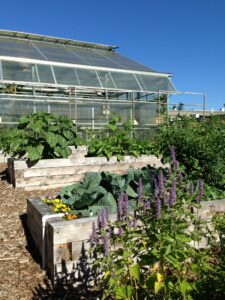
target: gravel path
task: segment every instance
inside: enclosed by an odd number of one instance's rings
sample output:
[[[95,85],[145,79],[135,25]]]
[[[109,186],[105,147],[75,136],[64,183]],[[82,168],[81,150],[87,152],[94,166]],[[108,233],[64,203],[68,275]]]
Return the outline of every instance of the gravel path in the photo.
[[[26,225],[26,198],[43,194],[43,191],[37,191],[27,192],[15,189],[6,182],[6,164],[0,164],[0,249],[0,300],[5,299],[10,300],[51,299],[95,299],[97,298],[90,295],[86,295],[85,291],[79,290],[79,291],[67,285],[53,287],[40,266],[40,258],[36,250]],[[44,191],[45,194],[52,194],[56,192],[56,190]]]

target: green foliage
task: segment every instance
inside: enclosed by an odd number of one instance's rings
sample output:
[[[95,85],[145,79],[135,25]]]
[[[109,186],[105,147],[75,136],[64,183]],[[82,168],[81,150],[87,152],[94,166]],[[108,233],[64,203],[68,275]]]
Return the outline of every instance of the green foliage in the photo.
[[[148,141],[142,141],[135,139],[132,135],[133,127],[131,121],[125,122],[120,128],[117,124],[121,120],[115,116],[109,123],[106,128],[105,137],[98,140],[93,140],[89,143],[88,150],[88,156],[106,156],[109,160],[112,156],[116,156],[119,161],[123,160],[125,155],[131,155],[137,157],[143,154],[149,155],[150,154],[158,154],[154,145]]]
[[[67,186],[61,189],[59,196],[64,204],[69,205],[74,212],[82,216],[86,216],[97,215],[101,211],[103,207],[107,207],[110,213],[116,213],[116,203],[118,198],[121,193],[126,193],[130,198],[129,204],[131,209],[136,208],[136,201],[133,200],[137,197],[138,178],[142,178],[143,183],[145,183],[145,187],[143,190],[143,195],[147,197],[152,193],[152,184],[151,180],[162,170],[161,168],[157,169],[150,167],[144,167],[143,170],[130,168],[127,174],[122,175],[105,172],[100,173],[94,172],[86,173],[83,182]]]
[[[146,208],[146,197],[142,198],[134,215],[126,215],[114,222],[110,222],[104,227],[99,228],[92,243],[91,253],[97,258],[94,263],[93,270],[102,272],[101,285],[103,292],[103,299],[128,299],[132,300],[147,299],[224,299],[225,291],[224,277],[225,273],[223,249],[225,232],[225,214],[217,216],[214,220],[214,231],[208,228],[208,224],[201,219],[199,213],[200,205],[192,203],[196,195],[192,196],[183,190],[187,183],[177,183],[176,201],[174,205],[160,203],[160,217],[158,212],[159,206],[151,196],[151,206]],[[165,181],[167,195],[172,181],[178,178],[174,173]],[[206,238],[207,247],[200,248],[202,237]],[[219,231],[220,243],[216,242],[215,235]],[[105,251],[109,245],[109,251]],[[103,243],[107,238],[108,242]]]
[[[164,158],[169,157],[170,146],[174,145],[177,155],[177,159],[185,168],[187,174],[191,180],[195,180],[201,177],[207,184],[223,191],[225,190],[225,120],[224,116],[214,116],[201,121],[197,121],[188,117],[179,117],[173,122],[167,122],[159,128],[158,132],[155,137],[155,142],[160,152],[162,152]]]
[[[7,131],[1,134],[0,145],[5,153],[9,154],[15,157],[20,157],[27,155],[29,161],[34,162],[44,158],[57,158],[61,157],[66,158],[71,154],[71,149],[67,146],[77,145],[78,140],[76,136],[76,128],[71,120],[64,116],[56,116],[43,112],[39,112],[28,116],[22,116],[16,128]]]

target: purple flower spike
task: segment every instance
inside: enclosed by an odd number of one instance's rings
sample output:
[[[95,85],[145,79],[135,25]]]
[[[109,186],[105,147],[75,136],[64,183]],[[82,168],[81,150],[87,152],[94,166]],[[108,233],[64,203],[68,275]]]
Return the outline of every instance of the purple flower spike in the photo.
[[[172,188],[174,192],[175,196],[176,194],[176,181],[174,179],[172,182]]]
[[[103,242],[104,246],[104,256],[106,256],[106,258],[109,254],[109,239],[107,235],[105,235],[104,238]]]
[[[146,201],[144,204],[144,211],[149,210],[151,205],[150,206],[150,201]]]
[[[160,171],[159,176],[159,189],[161,196],[162,197],[165,191],[164,180],[164,176],[162,172],[163,171]]]
[[[199,201],[203,198],[204,194],[204,183],[202,179],[201,178],[198,182],[198,189]]]
[[[114,227],[110,227],[109,230],[110,237],[113,237],[114,235]]]
[[[183,180],[183,177],[181,171],[179,171],[178,176],[178,182],[181,184]]]
[[[104,228],[106,224],[105,210],[104,207],[101,212],[101,227]]]
[[[123,195],[121,194],[118,199],[117,212],[117,219],[118,221],[121,220],[123,213]]]
[[[158,188],[158,184],[156,178],[154,178],[154,189],[157,189]]]
[[[174,186],[173,184],[170,190],[169,199],[169,206],[172,207],[174,206],[174,204],[176,197],[176,188],[175,190]]]
[[[161,218],[161,203],[159,198],[157,198],[156,205],[156,216],[158,220]]]
[[[178,170],[179,168],[179,163],[176,159],[174,162],[175,169]]]
[[[118,235],[121,236],[123,235],[123,230],[120,226],[118,229]]]
[[[175,150],[174,146],[171,146],[170,149],[170,153],[171,161],[174,162],[176,161],[176,157]]]
[[[167,204],[167,200],[168,201],[166,192],[164,191],[163,195],[162,196],[162,202],[163,206]]]
[[[127,218],[129,213],[129,206],[128,195],[126,194],[124,194],[123,199],[123,206],[122,208],[124,216]]]
[[[138,201],[139,203],[143,195],[142,192],[143,194],[143,188],[142,181],[141,177],[139,177],[138,182],[138,186],[137,190],[138,196]]]
[[[107,207],[105,210],[105,219],[108,224],[109,222],[109,212]]]
[[[194,185],[191,181],[189,189],[191,196],[194,192]]]

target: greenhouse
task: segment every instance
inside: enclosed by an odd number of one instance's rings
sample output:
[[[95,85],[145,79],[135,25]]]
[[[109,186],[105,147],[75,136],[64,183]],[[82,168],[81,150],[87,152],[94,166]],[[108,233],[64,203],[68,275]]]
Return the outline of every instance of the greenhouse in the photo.
[[[120,116],[123,122],[131,118],[136,126],[141,129],[146,129],[159,123],[162,106],[167,102],[167,95],[174,93],[175,89],[171,81],[171,74],[158,72],[127,58],[116,51],[118,47],[46,36],[12,31],[0,30],[0,120],[1,126],[15,124],[21,115],[34,113],[40,111],[69,116],[79,128],[89,128],[96,129],[104,127],[110,117],[115,114]]]

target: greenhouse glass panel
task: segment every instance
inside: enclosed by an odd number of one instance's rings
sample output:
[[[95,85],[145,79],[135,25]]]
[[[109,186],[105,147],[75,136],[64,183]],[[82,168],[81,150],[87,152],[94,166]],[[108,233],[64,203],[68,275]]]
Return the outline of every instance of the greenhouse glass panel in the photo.
[[[116,88],[113,82],[109,72],[103,71],[97,71],[97,73],[101,82],[102,86],[105,88]]]
[[[142,87],[143,90],[148,91],[157,91],[161,90],[170,91],[174,91],[174,88],[171,83],[168,77],[162,76],[156,76],[140,74],[136,74],[137,78]]]
[[[56,103],[50,103],[48,104],[48,108],[49,112],[54,114],[57,115],[62,115],[72,118],[70,119],[74,119],[74,105],[70,105],[69,103],[60,103],[54,102]]]
[[[77,47],[72,47],[66,46],[66,48],[67,48],[75,54],[79,56],[82,60],[86,62],[85,65],[99,66],[111,68],[121,68],[121,66],[115,62],[108,59],[107,55],[104,55],[105,52],[109,52],[110,51],[98,50],[88,49]]]
[[[138,83],[133,74],[125,73],[110,72],[117,88],[135,90],[140,90]]]
[[[81,58],[77,56],[66,48],[64,45],[59,45],[42,42],[33,42],[49,61],[62,62],[74,64],[86,64]]]
[[[13,99],[6,100],[0,99],[0,112],[2,120],[2,122],[17,122],[19,118],[23,115],[26,115],[31,114],[35,112],[34,103],[30,101],[25,101],[11,100]]]
[[[83,69],[79,69],[77,68],[76,70],[81,86],[99,87],[101,87],[95,71],[93,70]]]
[[[75,68],[63,67],[54,66],[53,68],[57,83],[59,84],[72,85],[79,85],[79,83],[75,72]]]
[[[93,122],[94,122],[93,115],[93,113],[92,104],[88,103],[78,103],[76,107],[77,121],[78,125],[83,126],[87,126],[91,127]]]
[[[117,68],[129,70],[144,71],[150,72],[155,72],[155,71],[140,64],[118,53],[114,52],[105,51],[101,51],[101,55],[102,55],[108,58],[113,63],[117,65],[116,69]]]
[[[156,103],[147,103],[149,102],[143,103],[138,103],[136,101],[134,106],[135,108],[134,116],[135,114],[135,119],[137,122],[139,127],[146,127],[156,123],[156,121],[155,119],[157,115],[157,107],[158,107]]]
[[[21,40],[17,39],[5,38],[1,37],[0,40],[0,54],[1,56],[20,57],[34,59],[39,59],[43,60],[44,58],[35,48],[30,41]]]
[[[53,76],[53,74],[50,66],[46,65],[37,65],[38,73],[40,81],[40,82],[47,83],[55,83]]]
[[[28,63],[24,63],[8,61],[2,61],[2,65],[3,79],[6,80],[17,81],[34,82],[38,82],[38,80],[35,65],[33,64]]]
[[[131,103],[125,104],[127,103],[111,103],[110,106],[110,115],[116,115],[120,117],[121,119],[121,124],[127,122],[130,118],[132,115],[132,105]]]

